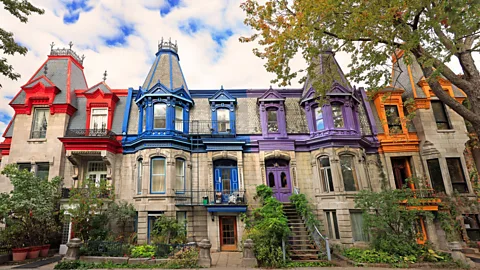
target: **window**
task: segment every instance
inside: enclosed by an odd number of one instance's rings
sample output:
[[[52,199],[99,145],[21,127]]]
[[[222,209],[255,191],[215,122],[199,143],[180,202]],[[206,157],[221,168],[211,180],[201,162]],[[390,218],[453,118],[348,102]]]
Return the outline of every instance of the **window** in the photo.
[[[401,133],[402,131],[402,127],[399,115],[398,107],[395,105],[385,105],[385,113],[386,115],[389,132],[394,134],[397,133]]]
[[[357,180],[355,169],[353,158],[353,156],[349,155],[343,155],[341,156],[340,157],[340,161],[342,176],[344,183],[345,192],[346,191],[355,191],[358,189],[358,185]]]
[[[324,121],[321,107],[317,107],[316,109],[315,107],[315,127],[317,131],[322,130],[325,128],[324,125]]]
[[[394,177],[395,183],[397,189],[407,188],[414,185],[412,184],[414,183],[408,183],[408,179],[410,176],[410,165],[408,158],[403,157],[399,158],[393,158],[392,156],[391,160]]]
[[[161,129],[166,128],[166,112],[167,108],[166,104],[160,103],[156,103],[154,106],[154,129]]]
[[[108,110],[105,108],[101,108],[95,109],[94,107],[91,112],[90,129],[93,130],[101,130],[103,131],[107,129],[107,122]]]
[[[142,194],[142,183],[143,165],[143,159],[138,159],[137,164],[137,194]]]
[[[160,211],[156,211],[154,212],[148,212],[148,216],[147,233],[147,240],[148,244],[150,244],[152,232],[154,228],[155,221],[161,216],[165,213]]]
[[[328,233],[328,237],[331,239],[340,239],[339,229],[336,215],[336,211],[325,211],[325,214],[327,223]]]
[[[431,101],[432,111],[433,109],[434,116],[436,123],[438,131],[439,130],[451,129],[452,128],[448,119],[447,112],[446,112],[444,104],[440,101]]]
[[[444,181],[443,183],[443,178],[440,166],[439,161],[438,159],[431,159],[427,160],[427,165],[430,176],[431,183],[433,188],[436,192],[445,192]]]
[[[18,168],[21,172],[21,170],[26,170],[30,172],[32,167],[31,163],[18,163],[17,166],[18,164]]]
[[[143,113],[143,117],[142,121],[143,119],[142,127],[142,131],[143,133],[146,129],[146,108],[144,108]]]
[[[107,181],[107,169],[106,164],[102,161],[90,161],[92,162],[88,162],[87,173],[87,177],[92,181],[94,181],[97,186],[103,181]]]
[[[328,157],[324,156],[325,157],[321,157],[318,159],[319,165],[319,171],[321,182],[323,185],[323,191],[326,192],[333,192],[334,190],[333,181],[329,159]]]
[[[165,193],[166,189],[166,163],[165,158],[153,158],[151,161],[151,193]]]
[[[480,224],[477,214],[463,214],[464,224],[469,240],[474,241],[480,241],[480,228],[479,224]]]
[[[267,112],[267,131],[270,133],[276,133],[279,131],[278,127],[277,114],[277,110],[275,109],[268,109]]]
[[[47,124],[47,120],[49,109],[50,108],[35,108],[34,110],[34,114],[31,133],[30,138],[33,139],[39,139],[46,138]]]
[[[460,158],[446,158],[447,165],[452,185],[453,189],[458,192],[461,193],[467,193],[469,192],[467,184],[465,180],[465,178]]]
[[[362,241],[367,242],[369,241],[369,237],[368,233],[365,232],[364,227],[363,216],[361,212],[355,211],[351,211],[350,214],[351,219],[352,233],[354,241]]]
[[[36,176],[42,179],[48,180],[49,172],[49,163],[38,163],[37,162],[36,167],[37,165]]]
[[[342,106],[337,104],[338,105],[333,105],[331,106],[334,125],[335,128],[343,128],[344,126],[343,114],[342,110]]]
[[[184,224],[185,228],[185,232],[187,228],[187,212],[183,211],[177,211],[176,214],[176,219],[178,223],[183,224]]]
[[[179,131],[183,132],[183,108],[180,106],[176,106],[175,109],[175,128],[178,132]]]
[[[177,158],[175,166],[176,166],[176,174],[175,191],[178,192],[185,192],[185,161],[182,159]]]
[[[217,109],[217,124],[218,132],[229,132],[230,130],[230,110],[225,108],[221,108],[223,109]]]

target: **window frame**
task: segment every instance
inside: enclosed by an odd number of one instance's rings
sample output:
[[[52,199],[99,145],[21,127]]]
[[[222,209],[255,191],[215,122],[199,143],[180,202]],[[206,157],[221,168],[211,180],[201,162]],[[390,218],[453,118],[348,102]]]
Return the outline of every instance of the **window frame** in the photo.
[[[48,116],[50,109],[47,107],[34,107],[34,113],[33,113],[31,129],[30,135],[30,139],[46,139],[46,135],[48,128]],[[38,117],[39,111],[45,111],[45,119],[46,125],[45,130],[36,130],[37,128],[37,123],[36,118]],[[39,135],[33,135],[37,133],[41,134]]]
[[[175,105],[175,130],[183,133],[184,131],[184,124],[183,126],[184,120],[183,114],[184,112],[184,108],[181,106],[177,105],[176,107]]]
[[[266,108],[266,115],[267,133],[270,134],[276,134],[280,133],[279,119],[278,110],[279,112],[278,108],[274,107],[270,107]],[[276,131],[270,131],[270,126],[269,128],[270,123],[273,123],[273,119],[271,122],[269,119],[269,113],[271,112],[275,112],[275,116],[276,118],[275,123],[276,127]]]
[[[361,211],[355,210],[350,210],[350,217],[352,232],[352,237],[354,242],[369,242],[369,235],[367,231],[366,233],[363,227],[364,223],[363,217],[363,213]],[[359,215],[363,218],[360,219],[362,220],[361,232],[359,232],[355,233],[354,227],[355,229],[354,222],[356,226],[357,225],[353,218],[351,218],[355,215]],[[362,238],[362,240],[357,240],[356,237],[356,235],[359,239]],[[359,233],[362,235],[357,235],[355,234]]]
[[[105,175],[105,179],[103,180],[107,181],[106,175],[108,174],[106,165],[104,161],[88,161],[87,164],[87,168],[85,177],[83,178],[88,179],[91,174],[94,174],[95,176],[95,184],[97,187],[100,186],[100,182],[102,181],[102,175]],[[90,165],[92,165],[93,164],[100,164],[105,165],[105,170],[100,171],[99,169],[98,171],[94,170],[90,171]]]
[[[153,105],[153,129],[155,130],[159,130],[166,129],[167,127],[167,121],[168,107],[166,103],[160,102],[158,102]],[[159,108],[160,106],[165,107],[165,112],[164,117],[165,115],[164,119],[159,116],[156,116],[155,112],[155,108],[158,106]],[[155,124],[158,117],[159,119],[157,120],[161,120],[163,119],[165,124],[164,127],[156,127]]]
[[[344,191],[349,192],[355,192],[360,190],[360,188],[358,176],[356,172],[355,156],[351,154],[346,153],[344,154],[339,155],[339,161],[341,174],[344,188]],[[351,160],[351,171],[353,178],[355,189],[356,190],[346,190],[344,172],[342,168],[342,157],[349,157]]]
[[[217,108],[215,112],[216,116],[216,132],[221,133],[230,133],[231,131],[231,124],[230,109],[225,107],[219,107],[221,108]],[[220,116],[219,112],[224,112],[227,120],[222,120],[218,117]],[[225,130],[224,130],[219,127],[223,126],[224,124]]]
[[[324,212],[327,228],[327,232],[329,239],[337,239],[337,240],[341,238],[338,223],[338,219],[336,214],[336,210],[324,210]]]
[[[166,193],[167,175],[167,162],[166,157],[160,156],[155,156],[157,157],[152,157],[150,160],[150,194],[164,194]],[[164,190],[162,191],[153,191],[153,176],[164,176]],[[164,174],[153,174],[153,165],[155,160],[163,160],[164,162]]]
[[[437,130],[452,130],[453,128],[445,105],[442,101],[438,100],[431,100],[431,105],[432,111],[437,128]],[[444,118],[445,116],[445,120],[439,119],[441,120],[437,119],[437,114],[438,113],[444,114],[443,115]],[[447,128],[439,128],[439,124],[446,124],[447,126]],[[435,108],[438,108],[433,104],[439,104],[439,109],[441,109],[441,111],[438,111],[436,112]]]
[[[403,128],[402,123],[400,119],[400,111],[398,105],[390,104],[385,104],[384,106],[384,110],[387,124],[388,130],[391,135],[391,133],[396,134],[401,133],[403,132]],[[388,108],[394,108],[396,111],[396,115],[397,113],[396,119],[392,119],[391,116],[389,116]],[[393,132],[391,131],[395,128],[398,128],[398,132]],[[391,120],[393,120],[393,123],[391,123]],[[398,121],[398,123],[395,122]]]
[[[37,177],[41,178],[42,177],[38,175],[39,169],[39,167],[44,166],[46,166],[47,170],[45,171],[47,172],[44,180],[48,180],[49,175],[50,163],[48,162],[37,162],[35,165],[36,168],[35,173],[36,177]]]
[[[26,170],[27,170],[29,172],[32,172],[32,167],[33,167],[31,163],[23,162],[19,162],[18,164],[17,162],[18,170]],[[28,170],[27,169],[28,166],[29,169]],[[21,168],[24,167],[26,168]]]
[[[333,123],[333,128],[336,129],[341,129],[345,128],[345,120],[344,113],[343,108],[344,110],[344,105],[339,103],[335,103],[331,104],[332,119]],[[336,126],[336,124],[335,119],[339,118],[340,117],[342,121],[341,120],[342,125],[340,126]],[[338,112],[340,112],[340,115],[335,116],[335,112],[334,108],[339,108]]]
[[[185,159],[181,158],[176,158],[175,161],[175,193],[180,194],[184,194],[186,190],[186,163]],[[177,162],[179,162],[179,161],[183,163],[182,169],[183,175],[178,176],[180,175],[177,174]],[[181,181],[179,182],[183,182],[183,188],[181,189],[177,189],[177,185],[179,178],[180,177]]]
[[[469,193],[470,191],[466,179],[461,159],[460,157],[446,157],[446,162],[452,188],[453,191],[457,191],[459,193]],[[461,177],[463,181],[455,181],[454,183],[452,175],[451,168],[449,165],[449,161],[456,161],[458,166],[456,169],[461,175]],[[457,188],[454,187],[459,185],[462,185],[465,189],[461,192],[459,192]]]
[[[109,118],[108,112],[108,108],[106,107],[94,107],[96,108],[92,108],[90,114],[90,124],[89,128],[90,130],[94,130],[103,131],[108,129],[108,116]],[[94,121],[94,117],[99,116],[103,116],[104,114],[104,119],[105,121],[104,125],[106,126],[99,128],[95,128],[94,126],[95,122]],[[105,111],[101,113],[95,111]]]
[[[142,194],[143,182],[142,184],[143,176],[143,158],[139,158],[138,160],[137,158],[137,185],[136,187],[137,191],[137,195],[141,195]]]
[[[329,156],[323,155],[317,158],[319,173],[320,181],[322,185],[323,192],[326,193],[334,192],[334,186],[332,174],[331,170],[331,166]],[[324,167],[323,166],[321,160],[326,158],[328,161],[328,166]]]
[[[318,106],[313,109],[314,127],[315,131],[321,131],[325,130],[325,120],[322,108]],[[323,128],[321,129],[318,128],[318,122],[320,119],[318,118],[317,117],[317,111],[320,111],[321,121],[322,121]]]
[[[430,183],[432,187],[435,192],[441,192],[446,193],[445,183],[441,167],[439,158],[430,158],[432,159],[427,159],[426,162],[428,172],[430,179]],[[436,164],[433,165],[438,165],[439,173],[440,174],[436,175],[432,176],[432,169],[430,163],[431,162],[433,162],[436,161]],[[442,185],[441,184],[442,189],[440,190],[439,188],[437,191],[438,185],[437,188],[433,180],[434,179],[438,179],[436,178],[441,177],[441,181]]]

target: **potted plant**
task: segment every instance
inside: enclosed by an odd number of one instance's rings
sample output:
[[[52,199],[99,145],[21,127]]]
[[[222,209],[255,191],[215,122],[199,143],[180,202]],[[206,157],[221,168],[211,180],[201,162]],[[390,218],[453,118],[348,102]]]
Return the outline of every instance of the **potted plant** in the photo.
[[[30,247],[24,247],[25,241],[25,234],[19,225],[14,223],[9,225],[1,232],[1,236],[0,238],[2,242],[7,244],[8,246],[12,247],[12,253],[13,261],[22,261],[26,259]]]

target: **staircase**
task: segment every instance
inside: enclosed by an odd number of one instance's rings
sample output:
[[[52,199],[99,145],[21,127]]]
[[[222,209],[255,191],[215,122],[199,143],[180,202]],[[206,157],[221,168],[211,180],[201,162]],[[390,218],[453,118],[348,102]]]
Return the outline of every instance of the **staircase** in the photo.
[[[283,203],[283,210],[288,220],[288,224],[293,234],[288,238],[289,252],[290,256],[293,261],[319,261],[319,256],[321,252],[315,243],[310,235],[306,226],[297,212],[294,205],[290,203]]]

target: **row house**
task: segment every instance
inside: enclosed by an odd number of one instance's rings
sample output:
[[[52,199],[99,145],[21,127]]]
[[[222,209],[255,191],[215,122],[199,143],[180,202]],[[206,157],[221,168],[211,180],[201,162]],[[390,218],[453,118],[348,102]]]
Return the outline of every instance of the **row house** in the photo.
[[[306,194],[323,225],[322,230],[335,243],[346,245],[360,245],[370,241],[362,229],[362,214],[355,208],[354,197],[358,191],[409,187],[429,196],[435,191],[472,193],[462,153],[466,143],[465,126],[461,117],[437,101],[422,78],[415,77],[416,67],[408,67],[409,73],[394,74],[394,81],[417,83],[386,88],[368,97],[364,89],[351,86],[331,52],[324,52],[317,58],[319,75],[335,78],[324,95],[319,95],[309,80],[300,89],[229,89],[222,86],[211,89],[190,89],[181,67],[177,44],[162,41],[144,81],[139,88],[112,89],[103,81],[88,88],[83,72],[83,60],[71,49],[52,49],[47,60],[11,101],[15,114],[4,134],[5,140],[0,146],[3,167],[11,162],[44,177],[62,176],[64,180],[64,197],[68,198],[68,190],[88,178],[96,181],[107,180],[114,188],[116,199],[132,203],[138,211],[135,228],[139,243],[150,243],[153,224],[158,216],[167,215],[186,222],[189,240],[196,241],[209,238],[214,250],[238,250],[244,226],[239,216],[258,204],[253,198],[257,185],[264,184],[272,188],[277,199],[285,203],[294,191]],[[419,224],[424,236],[420,241],[430,240],[437,244],[443,242],[437,220],[428,225],[420,217]],[[413,97],[415,116],[412,121],[405,121],[403,101]],[[465,98],[459,89],[445,81],[446,90],[460,100]],[[10,191],[11,184],[4,176],[0,176],[0,191]],[[421,185],[415,186],[405,180],[415,176],[424,180]],[[66,223],[63,242],[69,241],[71,227]],[[429,206],[433,212],[438,210],[438,201]],[[394,65],[405,65],[400,61]]]

